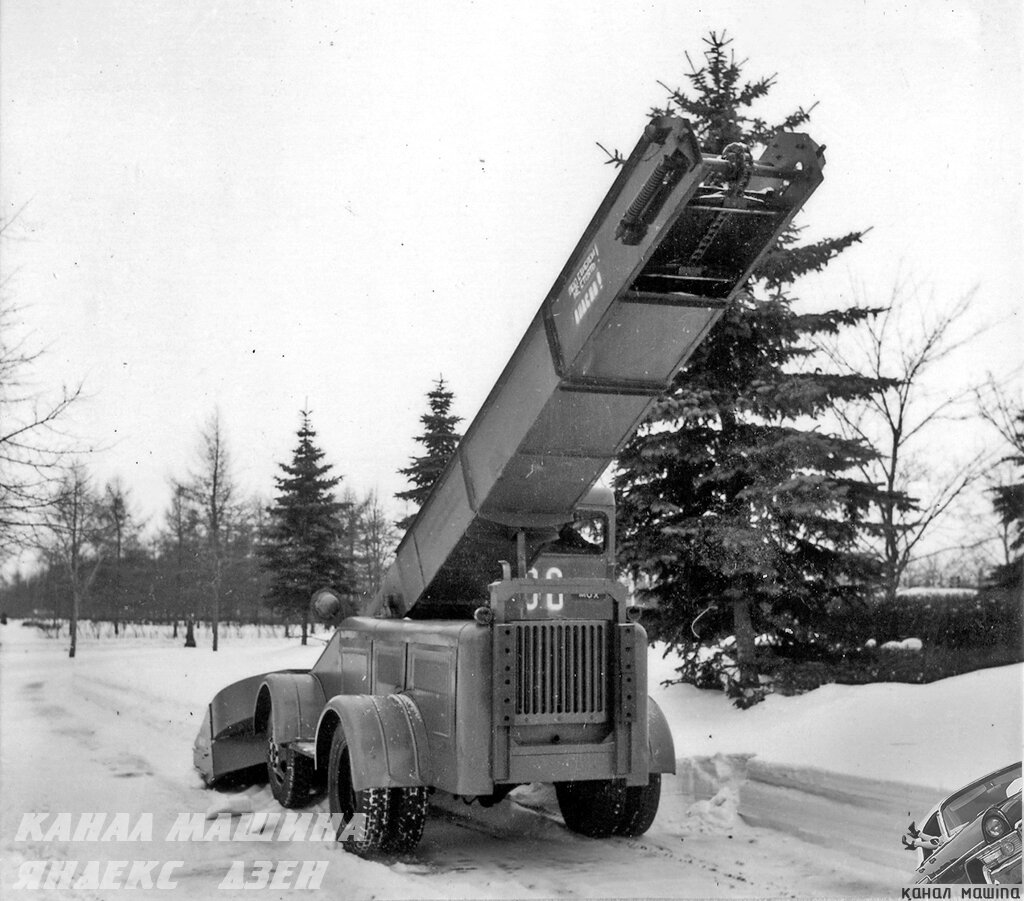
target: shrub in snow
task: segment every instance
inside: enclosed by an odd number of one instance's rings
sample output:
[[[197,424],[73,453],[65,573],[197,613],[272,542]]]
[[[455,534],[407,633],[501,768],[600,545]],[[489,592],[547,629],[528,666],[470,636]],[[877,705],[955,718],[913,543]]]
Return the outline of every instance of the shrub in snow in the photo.
[[[739,669],[735,659],[728,652],[736,640],[730,636],[713,645],[692,645],[680,651],[681,663],[676,670],[679,676],[676,681],[692,684],[697,688],[723,690],[732,699],[735,706],[745,709],[763,700],[770,689],[769,685],[743,685],[739,680]]]
[[[941,594],[920,592],[902,595],[892,602],[876,601],[860,604],[845,604],[830,612],[830,616],[814,628],[830,642],[849,647],[864,646],[869,636],[880,644],[890,641],[901,641],[906,636],[914,636],[922,640],[925,646],[955,649],[988,649],[1016,643],[1018,647],[1024,626],[1020,598],[1008,592],[972,593],[962,588]],[[810,628],[792,625],[795,644],[813,640]]]

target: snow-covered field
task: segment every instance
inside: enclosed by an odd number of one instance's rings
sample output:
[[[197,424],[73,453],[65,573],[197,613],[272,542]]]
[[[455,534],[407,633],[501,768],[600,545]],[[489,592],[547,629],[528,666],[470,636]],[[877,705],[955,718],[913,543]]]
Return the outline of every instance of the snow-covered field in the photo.
[[[318,642],[303,649],[296,640],[229,632],[214,655],[204,632],[194,651],[153,631],[127,638],[93,637],[87,630],[75,660],[66,659],[66,638],[47,638],[15,622],[0,628],[0,835],[3,898],[38,896],[37,891],[13,889],[30,861],[79,861],[76,871],[48,868],[58,887],[44,897],[150,897],[160,891],[144,887],[166,867],[172,895],[193,899],[220,897],[243,879],[258,886],[262,860],[276,865],[278,882],[265,887],[263,897],[390,898],[896,896],[913,869],[913,857],[899,848],[900,831],[943,792],[1021,756],[1022,666],[992,669],[929,685],[828,686],[795,698],[773,697],[749,711],[735,710],[721,694],[658,683],[671,675],[672,662],[651,651],[651,692],[671,720],[680,774],[665,779],[660,813],[650,832],[638,839],[588,840],[564,829],[551,790],[529,786],[489,812],[438,796],[422,844],[411,858],[377,862],[361,860],[328,843],[303,841],[167,841],[178,815],[200,814],[246,823],[248,814],[279,811],[267,788],[259,785],[227,794],[207,791],[191,766],[191,744],[208,700],[224,684],[255,672],[310,665],[319,653]],[[152,841],[78,841],[62,832],[61,812],[73,828],[89,829],[83,814],[105,814],[100,830],[124,839],[131,829]],[[303,863],[319,891],[292,889]],[[299,861],[289,875],[285,861]]]

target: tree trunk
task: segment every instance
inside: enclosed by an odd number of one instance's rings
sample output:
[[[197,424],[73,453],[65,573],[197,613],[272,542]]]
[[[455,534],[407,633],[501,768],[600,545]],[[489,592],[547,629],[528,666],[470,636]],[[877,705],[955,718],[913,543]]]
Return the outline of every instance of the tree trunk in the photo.
[[[218,650],[220,604],[220,571],[219,548],[215,550],[214,569],[214,575],[212,596],[212,649],[215,653]]]
[[[188,648],[196,648],[196,642],[194,632],[194,618],[190,615],[187,621],[185,647]]]
[[[79,608],[79,594],[77,585],[72,584],[72,606],[70,622],[70,641],[69,658],[73,658],[76,656],[77,638],[77,632]]]
[[[750,615],[749,600],[735,600],[733,604],[733,616],[736,647],[736,658],[740,685],[744,687],[755,686],[759,684],[756,658],[755,633]]]

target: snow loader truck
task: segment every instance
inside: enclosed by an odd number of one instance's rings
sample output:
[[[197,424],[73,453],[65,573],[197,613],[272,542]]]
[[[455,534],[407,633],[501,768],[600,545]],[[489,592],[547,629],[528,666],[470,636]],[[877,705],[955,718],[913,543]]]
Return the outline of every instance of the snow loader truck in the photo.
[[[805,134],[779,133],[756,161],[746,144],[730,144],[720,156],[704,155],[687,121],[663,116],[650,121],[428,498],[400,543],[380,591],[358,615],[342,620],[312,669],[258,674],[224,688],[212,699],[196,741],[193,761],[208,785],[259,767],[283,807],[305,807],[325,791],[345,848],[364,855],[411,851],[423,833],[429,791],[438,790],[491,806],[523,783],[553,783],[567,828],[592,837],[640,835],[650,827],[658,808],[661,774],[676,771],[672,736],[665,717],[647,693],[647,636],[616,573],[614,499],[599,479],[822,178],[823,151]]]

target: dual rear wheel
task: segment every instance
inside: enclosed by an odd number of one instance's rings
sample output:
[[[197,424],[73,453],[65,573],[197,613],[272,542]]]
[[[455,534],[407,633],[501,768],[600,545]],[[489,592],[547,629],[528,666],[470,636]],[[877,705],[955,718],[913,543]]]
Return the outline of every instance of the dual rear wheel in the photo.
[[[266,742],[266,761],[268,781],[274,797],[283,807],[291,809],[304,807],[320,791],[316,778],[315,768],[312,759],[298,753],[292,748],[278,743],[271,717],[267,725]]]
[[[327,790],[331,814],[339,818],[339,839],[347,850],[362,856],[408,853],[415,849],[423,834],[427,808],[427,789],[422,786],[395,788],[368,788],[357,790],[353,788],[351,754],[343,729],[339,726],[333,735],[328,765]]]

